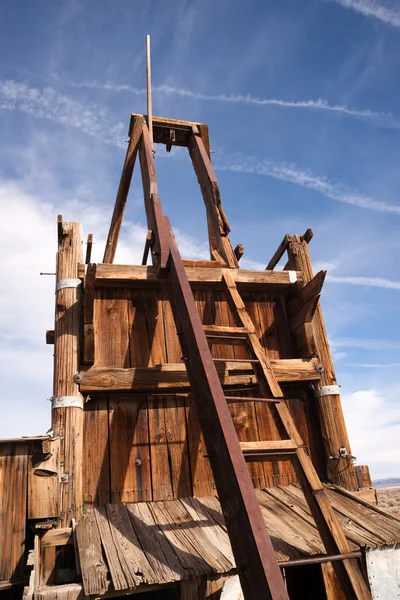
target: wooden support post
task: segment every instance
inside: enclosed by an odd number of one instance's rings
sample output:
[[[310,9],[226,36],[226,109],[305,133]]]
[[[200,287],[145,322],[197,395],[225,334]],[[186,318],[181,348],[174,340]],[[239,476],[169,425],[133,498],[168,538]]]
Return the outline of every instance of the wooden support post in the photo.
[[[119,235],[131,181],[142,132],[142,128],[144,121],[143,116],[136,117],[131,128],[131,133],[125,160],[122,172],[114,209],[107,240],[103,261],[105,263],[112,263],[115,256]]]
[[[168,242],[165,236],[165,232],[164,219],[158,191],[155,168],[149,132],[147,125],[143,124],[142,141],[139,155],[141,168],[144,198],[148,230],[153,232],[153,237],[151,249],[151,255],[153,264],[161,270],[165,268],[169,255]]]
[[[211,257],[221,262],[225,262],[229,267],[238,268],[238,262],[229,240],[228,235],[230,231],[230,227],[222,205],[218,183],[208,155],[204,145],[202,137],[193,132],[190,138],[189,146],[189,150],[193,165],[201,190],[206,208],[209,234],[210,251]]]
[[[87,239],[86,255],[85,260],[85,264],[88,265],[91,261],[91,256],[93,241],[93,234],[89,233]]]
[[[214,476],[244,594],[247,599],[289,600],[272,545],[267,531],[231,417],[211,354],[187,276],[167,219],[165,219],[169,238],[170,253],[166,278],[170,301],[195,402]]]
[[[60,453],[61,481],[60,515],[59,526],[64,527],[70,523],[72,517],[80,518],[82,502],[82,446],[83,420],[82,397],[74,377],[79,371],[79,345],[81,318],[81,282],[78,278],[78,264],[82,261],[82,233],[80,224],[68,222],[62,224],[58,245],[56,276],[55,338],[54,349],[54,377],[52,422],[53,434],[61,439]]]
[[[320,395],[316,400],[318,407],[325,453],[326,468],[329,481],[351,490],[357,490],[358,486],[345,422],[339,394]],[[331,354],[321,309],[318,304],[312,323],[315,347],[320,363],[324,366],[324,371],[321,376],[320,387],[333,386],[337,385]],[[303,272],[303,283],[306,284],[313,279],[313,272],[307,242],[297,235],[290,237],[288,247],[289,267]],[[345,448],[348,454],[345,458],[340,458],[340,448]],[[335,460],[330,457],[339,457]]]

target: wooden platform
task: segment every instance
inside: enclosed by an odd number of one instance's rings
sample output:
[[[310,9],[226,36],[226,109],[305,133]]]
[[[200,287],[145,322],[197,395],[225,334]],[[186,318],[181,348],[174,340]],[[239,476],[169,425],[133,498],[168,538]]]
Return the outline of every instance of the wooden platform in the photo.
[[[76,528],[84,591],[87,595],[107,593],[111,589],[124,590],[177,582],[184,579],[193,579],[205,576],[233,572],[235,565],[219,502],[216,497],[186,498],[161,502],[144,502],[129,504],[110,504],[95,509],[83,517]],[[263,514],[279,563],[315,555],[324,554],[324,548],[302,492],[296,484],[285,487],[281,486],[257,492]],[[352,494],[334,486],[326,486],[328,496],[353,551],[365,547],[375,547],[400,541],[400,521],[377,507],[360,500]],[[49,588],[41,592],[40,598],[52,599]]]

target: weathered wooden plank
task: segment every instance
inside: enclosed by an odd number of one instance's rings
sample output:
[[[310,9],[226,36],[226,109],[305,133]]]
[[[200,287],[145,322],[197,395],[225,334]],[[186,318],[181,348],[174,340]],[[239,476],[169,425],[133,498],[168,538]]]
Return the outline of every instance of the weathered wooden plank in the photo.
[[[135,502],[143,500],[152,500],[152,495],[148,421],[146,397],[141,396],[137,397],[125,396],[118,397],[112,396],[110,400],[109,414],[110,456],[111,498],[112,502]]]
[[[114,540],[110,529],[110,525],[105,507],[96,507],[93,512],[94,512],[103,547],[111,576],[113,585],[116,590],[124,590],[131,587],[135,587],[135,580],[127,580],[119,558],[119,554],[116,549],[114,544]]]
[[[88,367],[83,366],[80,372],[82,377],[81,388],[82,393],[96,392],[111,392],[132,390],[137,392],[161,389],[189,388],[189,382],[185,365],[181,363],[166,363],[149,368],[145,367],[124,368],[100,366]],[[317,358],[309,359],[280,359],[271,361],[271,367],[277,380],[281,383],[306,382],[317,381],[321,378],[315,367],[318,363]],[[228,360],[224,362],[216,363],[215,367],[223,385],[243,385],[255,383],[255,379],[251,365],[247,361],[233,362]]]
[[[149,398],[148,405],[148,420],[151,463],[151,477],[153,500],[165,500],[173,498],[173,494],[167,437],[165,418],[165,402],[163,396],[158,396],[157,399]]]
[[[0,524],[0,581],[5,580],[20,579],[24,573],[25,527],[26,523],[27,488],[28,452],[28,444],[15,442],[11,444],[1,444],[0,449],[0,495],[1,499]]]
[[[82,467],[83,479],[83,503],[86,508],[103,505],[110,501],[110,474],[109,451],[109,418],[108,409],[109,401],[107,396],[96,396],[91,396],[90,402],[86,402],[84,408],[84,428],[83,451],[83,463]]]
[[[84,590],[86,595],[95,595],[104,593],[108,590],[107,571],[107,567],[103,559],[101,541],[94,510],[88,513],[77,523],[76,530],[82,574]]]
[[[129,586],[131,588],[152,580],[151,569],[145,554],[142,550],[140,543],[134,530],[125,504],[108,504],[106,507],[108,517],[116,551]]]
[[[176,553],[160,530],[147,503],[141,502],[133,504],[126,505],[132,524],[152,571],[146,575],[147,582],[162,583],[177,581],[182,579],[188,576],[188,572],[184,568],[178,559]]]
[[[293,287],[300,278],[300,274],[295,271],[253,271],[242,269],[231,269],[211,267],[184,267],[190,284],[194,287],[201,285],[211,284],[214,290],[219,283],[222,290],[222,277],[225,272],[229,272],[239,288],[255,288],[283,292]],[[119,265],[108,264],[96,264],[96,286],[129,285],[145,286],[154,284],[159,287],[165,287],[165,281],[157,277],[157,268],[153,266]]]
[[[72,528],[68,527],[69,528],[57,529],[52,529],[45,532],[40,538],[40,546],[43,547],[61,546],[73,544],[73,535]]]
[[[43,453],[41,444],[31,444],[31,458],[28,469],[28,513],[27,515],[29,519],[43,519],[59,516],[60,486],[60,463],[59,461],[60,439],[48,441],[49,449],[49,453]],[[42,476],[42,470],[44,470],[48,476]]]
[[[84,282],[83,310],[84,318],[83,356],[83,363],[88,365],[94,363],[95,350],[94,347],[95,340],[94,323],[94,306],[95,288],[96,264],[89,264],[87,270]]]
[[[273,270],[277,264],[278,264],[286,250],[287,250],[289,241],[289,236],[285,235],[282,241],[266,267],[266,270]]]

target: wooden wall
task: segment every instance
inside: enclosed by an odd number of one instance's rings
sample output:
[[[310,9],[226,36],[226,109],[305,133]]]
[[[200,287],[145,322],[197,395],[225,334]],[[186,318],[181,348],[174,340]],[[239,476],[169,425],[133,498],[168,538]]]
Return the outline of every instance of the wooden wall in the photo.
[[[24,568],[25,534],[27,503],[28,443],[24,442],[12,442],[8,443],[0,443],[0,582],[22,579]]]
[[[215,487],[196,412],[188,396],[176,394],[163,396],[103,395],[92,396],[85,406],[83,481],[84,503],[89,506],[106,502],[157,500],[193,495],[202,496],[214,493]],[[154,366],[161,363],[176,363],[182,361],[182,355],[170,306],[165,292],[160,290],[145,291],[129,288],[110,288],[97,288],[94,305],[95,365],[125,367]],[[257,328],[259,337],[270,358],[295,358],[287,321],[284,297],[258,293],[243,293],[247,309]],[[284,386],[289,406],[300,432],[310,449],[315,463],[320,473],[323,453],[314,403],[307,386]],[[269,405],[252,402],[238,402],[230,405],[233,418],[240,441],[279,439],[278,427]],[[195,290],[195,298],[204,324],[237,325],[223,292]],[[276,461],[248,465],[255,486],[260,487],[287,484],[296,480],[290,461]],[[213,346],[214,357],[241,358],[248,356],[246,348],[235,346]]]

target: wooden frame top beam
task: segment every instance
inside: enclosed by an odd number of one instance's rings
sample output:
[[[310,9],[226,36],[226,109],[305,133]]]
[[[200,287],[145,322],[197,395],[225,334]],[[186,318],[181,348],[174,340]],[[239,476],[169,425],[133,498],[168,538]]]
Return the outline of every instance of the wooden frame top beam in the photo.
[[[164,118],[153,116],[152,118],[153,132],[153,139],[154,143],[166,144],[168,140],[170,130],[174,130],[175,134],[175,139],[171,145],[178,146],[188,147],[193,128],[201,131],[208,127],[203,123]],[[146,115],[132,113],[129,128],[129,137],[133,129],[133,125],[136,118],[142,117],[146,119]]]
[[[256,271],[218,267],[191,267],[185,267],[185,272],[192,287],[199,287],[211,285],[214,289],[223,285],[223,274],[229,272],[231,276],[239,287],[243,289],[256,289],[260,291],[286,291],[301,280],[301,273],[294,271]],[[133,285],[140,287],[151,285],[163,287],[166,283],[158,277],[158,270],[155,266],[119,265],[99,263],[96,266],[96,286],[112,286]]]

